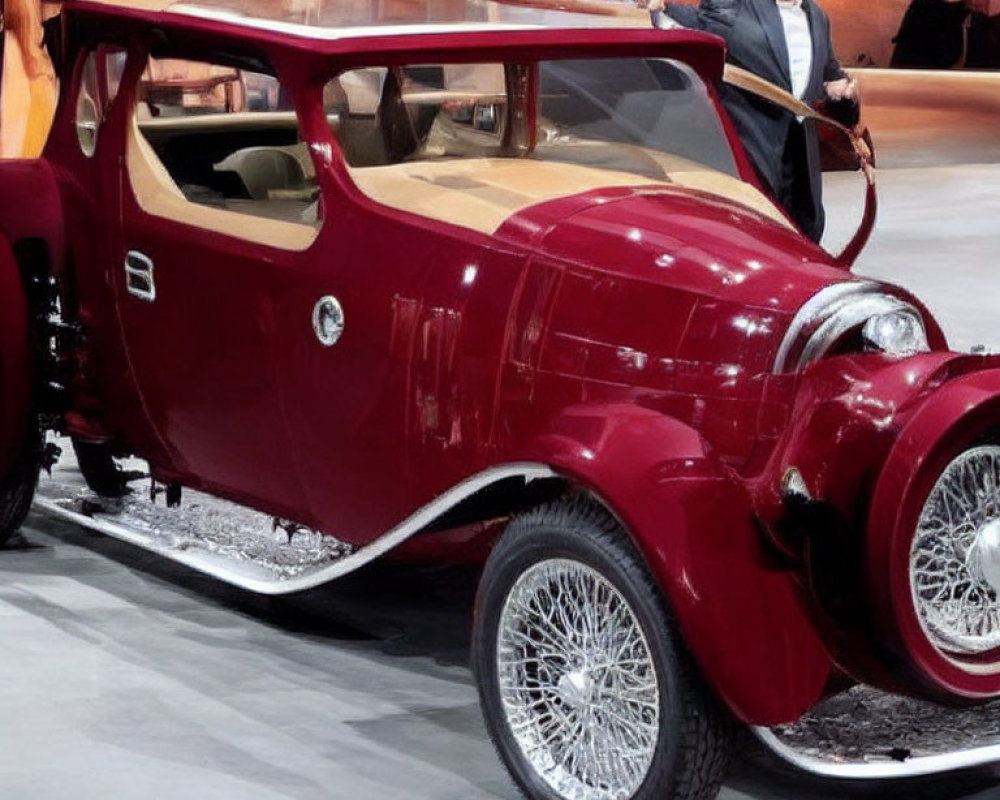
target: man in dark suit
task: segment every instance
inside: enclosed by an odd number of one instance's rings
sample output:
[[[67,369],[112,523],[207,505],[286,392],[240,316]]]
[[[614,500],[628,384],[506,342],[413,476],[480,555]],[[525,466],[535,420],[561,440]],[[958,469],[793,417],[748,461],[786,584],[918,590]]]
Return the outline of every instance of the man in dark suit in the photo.
[[[815,0],[703,0],[697,5],[652,0],[651,9],[654,26],[671,28],[671,22],[721,35],[727,42],[727,60],[792,93],[809,105],[823,99],[854,111],[846,116],[856,116],[857,98],[854,81],[849,79],[833,53],[829,20]],[[795,115],[745,91],[723,83],[720,96],[761,179],[806,235],[818,242],[825,226],[819,147],[815,124],[811,119],[799,120]]]

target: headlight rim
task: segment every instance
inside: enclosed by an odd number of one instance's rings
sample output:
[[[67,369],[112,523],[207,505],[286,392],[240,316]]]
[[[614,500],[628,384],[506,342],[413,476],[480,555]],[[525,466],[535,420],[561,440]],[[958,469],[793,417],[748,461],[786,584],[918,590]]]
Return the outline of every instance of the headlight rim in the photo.
[[[773,374],[799,372],[809,364],[821,358],[853,331],[861,332],[871,319],[892,313],[903,313],[918,321],[923,333],[922,347],[894,353],[903,356],[930,350],[927,320],[920,308],[891,292],[891,287],[872,281],[851,281],[830,285],[819,291],[803,304],[791,322],[778,349],[773,366]]]

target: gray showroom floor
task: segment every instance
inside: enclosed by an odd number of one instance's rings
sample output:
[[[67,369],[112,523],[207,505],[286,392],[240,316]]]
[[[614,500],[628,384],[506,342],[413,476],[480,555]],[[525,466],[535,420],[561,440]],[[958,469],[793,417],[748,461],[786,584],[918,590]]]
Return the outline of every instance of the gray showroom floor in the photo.
[[[271,600],[229,588],[132,547],[33,512],[25,525],[23,545],[0,553],[0,800],[76,800],[92,798],[159,800],[311,800],[315,798],[412,798],[468,800],[518,797],[486,740],[467,663],[471,575],[430,575],[385,564],[297,598]],[[981,343],[1000,351],[1000,327],[994,323],[1000,300],[1000,167],[953,166],[939,169],[886,171],[881,175],[882,207],[878,230],[862,262],[862,272],[888,278],[916,289],[941,318],[958,348]],[[722,800],[815,800],[895,798],[910,800],[983,800],[1000,797],[1000,768],[980,769],[935,780],[866,787],[809,779],[777,767],[748,744],[741,748]],[[831,215],[837,217],[845,204],[839,179],[831,182]]]

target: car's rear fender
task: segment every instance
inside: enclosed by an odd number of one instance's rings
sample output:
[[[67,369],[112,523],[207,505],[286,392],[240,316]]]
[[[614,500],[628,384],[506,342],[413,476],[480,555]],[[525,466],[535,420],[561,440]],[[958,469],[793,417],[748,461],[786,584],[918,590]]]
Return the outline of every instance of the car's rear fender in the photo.
[[[4,186],[0,197],[0,232],[12,246],[22,241],[33,239],[45,242],[51,264],[54,269],[62,264],[65,245],[64,221],[59,189],[51,167],[42,159],[26,160],[0,160],[0,185]]]
[[[30,412],[32,378],[29,340],[27,303],[17,262],[9,242],[0,234],[0,477],[6,475],[21,449]]]
[[[51,168],[42,160],[0,160],[0,183],[5,189],[0,195],[0,477],[6,473],[21,449],[31,408],[34,377],[30,330],[30,312],[24,280],[29,269],[50,272],[62,263],[64,248],[63,221],[58,189]],[[43,258],[48,262],[44,265],[19,263],[18,253],[29,260]]]
[[[737,717],[751,724],[772,724],[797,718],[820,698],[831,672],[831,661],[812,624],[794,575],[777,566],[759,533],[745,489],[717,464],[694,429],[661,414],[628,404],[567,409],[535,442],[529,457],[544,462],[598,497],[623,523],[663,588],[686,641],[707,680]]]

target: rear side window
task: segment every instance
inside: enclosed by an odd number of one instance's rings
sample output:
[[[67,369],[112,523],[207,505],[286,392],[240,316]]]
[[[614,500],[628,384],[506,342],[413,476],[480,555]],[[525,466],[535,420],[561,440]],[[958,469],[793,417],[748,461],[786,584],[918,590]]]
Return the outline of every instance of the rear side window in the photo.
[[[101,115],[100,110],[100,95],[98,87],[98,61],[96,52],[89,52],[84,63],[76,104],[75,122],[78,142],[81,150],[85,156],[89,157],[93,156],[96,150]]]
[[[107,113],[117,94],[126,59],[126,52],[120,48],[102,45],[85,56],[76,103],[75,120],[78,141],[82,152],[88,157],[92,156],[96,151],[99,132]]]
[[[136,115],[138,130],[178,190],[189,202],[232,212],[309,225],[317,223],[318,208],[314,166],[307,145],[300,141],[299,124],[290,99],[276,76],[200,61],[150,58],[140,82]]]

